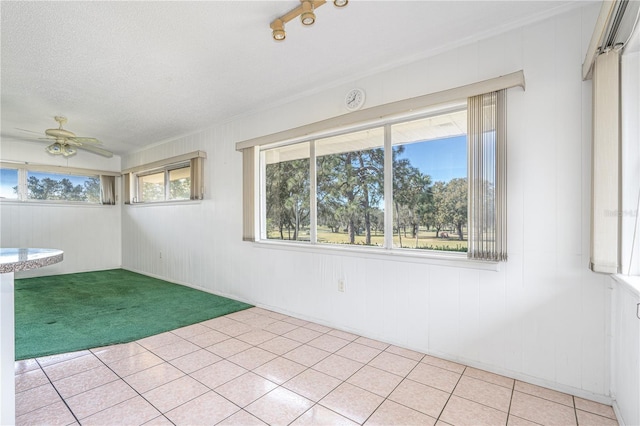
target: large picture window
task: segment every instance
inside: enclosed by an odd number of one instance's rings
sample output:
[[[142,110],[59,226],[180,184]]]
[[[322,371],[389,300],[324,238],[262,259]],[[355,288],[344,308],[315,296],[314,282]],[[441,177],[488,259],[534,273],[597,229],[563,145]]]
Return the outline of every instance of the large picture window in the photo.
[[[462,104],[453,110],[431,112],[425,117],[392,123],[281,147],[263,148],[261,158],[261,185],[264,195],[260,210],[263,239],[293,240],[324,244],[340,244],[463,252],[467,252],[467,110]],[[387,195],[391,200],[391,213],[385,212],[385,145],[391,152],[392,187]],[[385,238],[385,219],[390,220],[392,237]]]
[[[338,116],[304,126],[239,142],[235,146],[243,155],[243,241],[287,240],[301,245],[332,246],[370,246],[372,252],[414,254],[420,256],[425,253],[451,261],[464,256],[472,260],[503,261],[507,259],[506,217],[506,89],[518,86],[524,88],[524,74],[520,71],[503,76],[409,99],[376,106],[355,113]]]

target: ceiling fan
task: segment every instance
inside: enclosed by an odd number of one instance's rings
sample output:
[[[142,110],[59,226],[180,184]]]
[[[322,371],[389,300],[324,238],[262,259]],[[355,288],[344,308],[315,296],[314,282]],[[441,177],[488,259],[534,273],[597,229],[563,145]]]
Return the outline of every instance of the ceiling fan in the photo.
[[[112,157],[113,153],[98,146],[102,143],[98,139],[89,137],[77,137],[74,133],[63,128],[63,125],[67,122],[67,118],[63,116],[54,116],[55,121],[59,123],[59,127],[45,130],[46,137],[40,139],[55,140],[55,142],[45,148],[48,153],[54,155],[60,155],[68,157],[76,154],[78,148],[85,150],[107,157]]]

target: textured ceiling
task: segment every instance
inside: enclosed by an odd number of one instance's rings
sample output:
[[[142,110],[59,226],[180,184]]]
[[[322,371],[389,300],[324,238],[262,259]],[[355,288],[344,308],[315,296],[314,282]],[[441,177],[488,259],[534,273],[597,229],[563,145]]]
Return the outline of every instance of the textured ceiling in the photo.
[[[346,8],[338,9],[329,3],[318,10],[316,24],[304,29],[297,19],[287,24],[287,40],[279,44],[271,39],[269,21],[298,5],[298,1],[235,1],[168,2],[142,1],[41,2],[1,1],[1,140],[38,137],[19,129],[39,131],[56,126],[52,116],[65,115],[69,120],[65,127],[79,135],[100,138],[106,148],[120,154],[209,127],[238,115],[316,90],[423,57],[456,45],[467,43],[573,6],[576,1],[376,1],[352,0]]]

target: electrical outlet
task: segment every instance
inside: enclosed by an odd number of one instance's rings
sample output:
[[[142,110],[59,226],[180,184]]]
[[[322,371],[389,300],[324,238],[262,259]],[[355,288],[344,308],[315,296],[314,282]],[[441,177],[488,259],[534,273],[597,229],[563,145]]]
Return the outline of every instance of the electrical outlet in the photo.
[[[338,291],[341,292],[345,292],[345,280],[343,279],[339,279],[338,282]]]

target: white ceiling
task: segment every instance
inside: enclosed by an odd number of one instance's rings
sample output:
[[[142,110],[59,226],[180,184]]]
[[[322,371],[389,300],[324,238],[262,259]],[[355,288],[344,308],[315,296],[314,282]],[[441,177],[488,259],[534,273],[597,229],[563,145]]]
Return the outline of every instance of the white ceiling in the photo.
[[[269,22],[299,4],[298,0],[274,1],[235,1],[186,2],[126,1],[1,2],[1,140],[38,137],[18,129],[40,131],[57,126],[52,116],[65,115],[69,120],[65,127],[80,136],[96,137],[103,141],[104,147],[122,155],[148,145],[178,137],[208,127],[244,113],[316,91],[320,88],[353,81],[362,76],[424,57],[454,46],[471,42],[576,6],[576,1],[378,1],[352,0],[346,8],[338,9],[329,3],[316,10],[317,20],[312,27],[304,28],[297,19],[286,25],[287,39],[279,43],[272,40]]]

